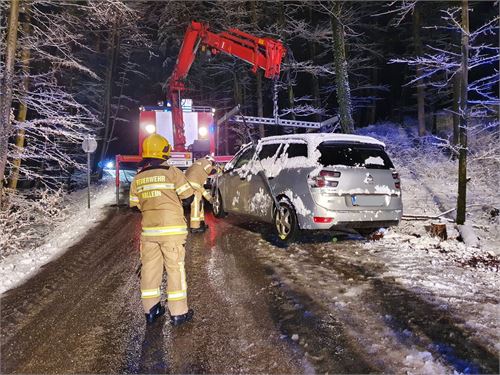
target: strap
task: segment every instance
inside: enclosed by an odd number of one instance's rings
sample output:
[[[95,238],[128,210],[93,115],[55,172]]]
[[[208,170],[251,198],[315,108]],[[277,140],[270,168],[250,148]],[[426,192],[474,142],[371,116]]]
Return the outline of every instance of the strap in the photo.
[[[153,165],[145,167],[138,172],[137,175],[141,173],[146,171],[158,169],[169,170],[170,168],[170,166],[162,165],[158,165],[156,166]]]

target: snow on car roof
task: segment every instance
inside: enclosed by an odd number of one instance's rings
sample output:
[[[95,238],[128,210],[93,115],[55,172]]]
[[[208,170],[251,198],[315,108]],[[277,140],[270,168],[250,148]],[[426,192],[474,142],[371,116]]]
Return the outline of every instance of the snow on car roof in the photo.
[[[299,140],[305,141],[308,143],[312,143],[318,145],[322,142],[327,141],[356,142],[361,143],[372,144],[376,144],[385,147],[385,143],[382,142],[372,137],[347,134],[329,133],[307,133],[303,134],[296,134],[284,135],[265,137],[260,140],[260,142],[276,141]]]

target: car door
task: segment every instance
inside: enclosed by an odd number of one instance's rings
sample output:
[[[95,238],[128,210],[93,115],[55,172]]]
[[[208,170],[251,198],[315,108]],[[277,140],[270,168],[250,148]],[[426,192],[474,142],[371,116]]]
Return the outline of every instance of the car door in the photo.
[[[245,213],[244,208],[244,201],[248,195],[248,184],[246,184],[246,177],[248,173],[247,167],[254,154],[254,148],[251,146],[241,151],[239,157],[234,159],[234,162],[229,163],[224,173],[224,184],[223,188],[224,200],[224,207],[229,212],[240,212]]]
[[[249,197],[244,203],[244,210],[249,214],[265,221],[272,221],[272,215],[273,199],[269,190],[268,183],[276,176],[272,171],[282,143],[274,142],[259,144],[256,152],[256,156],[251,162],[253,165],[247,178],[245,183],[248,184],[247,190],[249,193]],[[269,179],[267,184],[264,179]]]

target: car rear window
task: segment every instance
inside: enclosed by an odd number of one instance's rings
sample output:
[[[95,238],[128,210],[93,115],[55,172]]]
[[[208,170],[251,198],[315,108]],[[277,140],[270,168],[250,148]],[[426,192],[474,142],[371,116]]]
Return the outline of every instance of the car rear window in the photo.
[[[351,144],[331,142],[323,142],[317,147],[321,155],[318,160],[323,166],[340,165],[351,167],[363,167],[377,169],[389,169],[394,168],[393,164],[384,150],[381,146],[366,144],[361,144],[355,143]]]

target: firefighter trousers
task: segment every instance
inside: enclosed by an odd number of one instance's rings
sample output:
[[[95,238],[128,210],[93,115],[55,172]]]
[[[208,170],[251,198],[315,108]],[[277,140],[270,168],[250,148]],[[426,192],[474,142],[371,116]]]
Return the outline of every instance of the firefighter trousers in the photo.
[[[187,300],[187,287],[184,264],[185,254],[184,240],[181,242],[159,242],[141,241],[141,260],[142,264],[141,275],[141,296],[145,313],[149,313],[150,309],[160,301],[161,292],[160,290],[164,268],[166,269],[167,275],[167,304],[171,315],[179,315],[187,313],[188,309]]]
[[[200,228],[201,221],[204,221],[204,209],[203,198],[202,193],[195,189],[193,202],[191,203],[190,222],[190,228]]]

